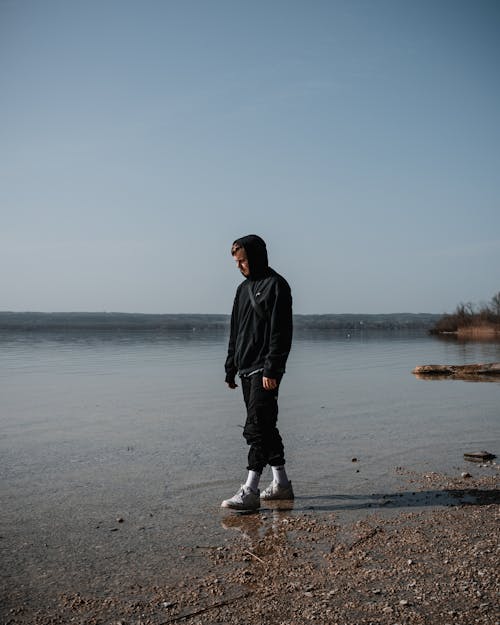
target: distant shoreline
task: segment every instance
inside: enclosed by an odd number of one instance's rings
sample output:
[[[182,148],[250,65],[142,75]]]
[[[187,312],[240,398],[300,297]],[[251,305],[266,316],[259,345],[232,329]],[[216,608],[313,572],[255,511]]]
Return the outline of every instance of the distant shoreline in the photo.
[[[150,314],[128,313],[76,312],[66,313],[16,312],[0,311],[0,331],[20,331],[73,330],[118,331],[122,330],[133,331],[205,330],[227,329],[230,322],[230,314]],[[429,330],[441,316],[437,314],[427,313],[390,313],[386,314],[340,314],[294,315],[294,325],[296,329],[325,330],[358,330],[418,329]]]

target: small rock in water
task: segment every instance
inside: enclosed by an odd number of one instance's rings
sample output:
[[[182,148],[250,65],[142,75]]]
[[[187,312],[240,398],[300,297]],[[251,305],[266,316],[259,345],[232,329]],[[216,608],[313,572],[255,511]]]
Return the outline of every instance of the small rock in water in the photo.
[[[464,453],[464,459],[470,461],[474,462],[478,462],[489,461],[495,459],[496,457],[495,455],[487,451],[482,451],[478,452],[472,452]]]
[[[462,472],[461,475],[462,478],[470,478],[473,476],[470,473],[466,472]]]

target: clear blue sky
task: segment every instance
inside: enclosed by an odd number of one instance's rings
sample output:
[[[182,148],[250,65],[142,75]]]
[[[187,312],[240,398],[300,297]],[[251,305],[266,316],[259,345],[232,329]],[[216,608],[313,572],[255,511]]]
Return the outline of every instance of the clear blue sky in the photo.
[[[451,312],[460,301],[485,302],[500,288],[500,3],[496,0],[348,0],[344,1],[218,0],[0,0],[0,310],[229,313],[240,276],[232,264],[228,249],[236,237],[255,232],[267,240],[271,264],[291,282],[296,313]]]

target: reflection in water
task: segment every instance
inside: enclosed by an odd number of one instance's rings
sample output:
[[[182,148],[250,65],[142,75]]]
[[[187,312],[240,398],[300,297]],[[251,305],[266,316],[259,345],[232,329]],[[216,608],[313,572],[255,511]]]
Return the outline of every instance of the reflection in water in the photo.
[[[500,383],[500,376],[472,374],[461,373],[447,374],[418,373],[414,373],[415,377],[420,380],[430,380],[434,381],[447,380],[459,380],[469,382],[481,382]]]
[[[280,522],[288,517],[288,513],[292,511],[294,507],[293,501],[285,501],[281,502],[275,501],[270,510],[262,509],[260,511],[242,512],[233,512],[228,514],[222,519],[221,524],[224,529],[237,531],[253,545],[264,539],[268,539],[274,535],[277,537],[278,532],[283,533],[283,524]]]

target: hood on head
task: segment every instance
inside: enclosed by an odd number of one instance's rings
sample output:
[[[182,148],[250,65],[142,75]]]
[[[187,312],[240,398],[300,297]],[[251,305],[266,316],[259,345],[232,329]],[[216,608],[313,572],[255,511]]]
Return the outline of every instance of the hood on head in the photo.
[[[257,235],[251,234],[235,240],[233,244],[234,246],[236,244],[244,248],[247,256],[250,272],[250,279],[257,279],[264,276],[267,272],[269,268],[268,263],[268,258],[266,245],[263,239]]]

